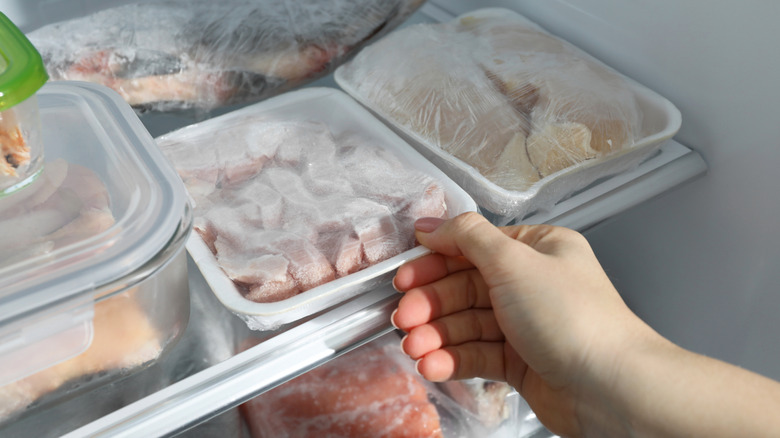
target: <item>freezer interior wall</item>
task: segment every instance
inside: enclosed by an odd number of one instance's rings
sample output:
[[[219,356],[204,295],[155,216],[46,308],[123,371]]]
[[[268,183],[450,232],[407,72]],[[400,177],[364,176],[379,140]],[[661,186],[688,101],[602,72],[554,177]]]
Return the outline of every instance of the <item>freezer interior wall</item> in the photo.
[[[587,234],[598,256],[629,305],[658,331],[684,347],[732,362],[776,379],[780,378],[780,345],[775,340],[780,330],[780,269],[779,191],[780,143],[776,103],[780,98],[776,77],[780,64],[776,44],[779,34],[774,22],[780,11],[780,4],[758,0],[713,4],[707,1],[642,0],[627,2],[600,0],[563,1],[506,0],[482,2],[478,4],[512,8],[595,55],[608,64],[671,100],[681,110],[683,123],[676,140],[700,153],[708,163],[708,175],[623,213]],[[478,7],[476,1],[438,0],[434,3],[456,14]]]

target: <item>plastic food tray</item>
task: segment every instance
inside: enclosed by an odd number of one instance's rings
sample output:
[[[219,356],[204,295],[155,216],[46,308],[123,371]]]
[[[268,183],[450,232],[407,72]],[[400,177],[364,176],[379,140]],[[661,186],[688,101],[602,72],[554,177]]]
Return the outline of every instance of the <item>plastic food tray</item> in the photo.
[[[180,135],[190,135],[202,131],[209,132],[233,118],[270,115],[281,120],[309,120],[324,122],[334,134],[348,129],[375,141],[373,145],[389,149],[410,166],[435,178],[444,189],[446,202],[450,216],[478,209],[472,198],[443,173],[356,102],[340,90],[329,88],[312,87],[284,94],[248,107],[179,130],[158,138],[173,139]],[[244,320],[252,330],[270,330],[313,314],[390,281],[396,268],[407,261],[425,255],[429,250],[418,246],[370,267],[280,301],[269,303],[258,303],[246,299],[230,278],[222,270],[215,257],[200,236],[193,232],[187,243],[187,249],[216,296],[227,308]]]
[[[507,190],[497,185],[479,173],[477,169],[450,154],[394,120],[353,88],[345,76],[345,71],[351,66],[349,62],[335,70],[334,78],[338,86],[364,106],[468,192],[491,220],[499,226],[520,220],[528,215],[549,209],[561,200],[600,179],[634,168],[676,134],[681,125],[681,113],[670,101],[644,86],[624,76],[637,101],[642,117],[641,137],[636,139],[633,145],[608,156],[584,161],[543,178],[524,191]],[[498,8],[480,9],[481,14],[507,14],[520,15],[513,11]],[[583,56],[590,56],[582,51]]]

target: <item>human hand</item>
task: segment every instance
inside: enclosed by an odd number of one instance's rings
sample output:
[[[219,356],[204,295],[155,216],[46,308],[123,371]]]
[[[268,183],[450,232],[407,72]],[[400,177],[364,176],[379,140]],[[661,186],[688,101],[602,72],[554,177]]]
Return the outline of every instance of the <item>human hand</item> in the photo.
[[[575,231],[548,225],[495,227],[477,213],[467,213],[447,221],[430,218],[421,219],[415,224],[417,241],[435,252],[400,267],[394,280],[395,288],[405,293],[392,317],[393,325],[408,333],[402,342],[402,349],[417,362],[417,370],[426,378],[433,381],[479,377],[507,382],[517,389],[549,430],[562,435],[581,435],[584,431],[579,419],[601,395],[594,388],[608,387],[611,376],[620,366],[620,353],[640,337],[651,337],[655,334],[627,308],[601,267],[584,237]]]

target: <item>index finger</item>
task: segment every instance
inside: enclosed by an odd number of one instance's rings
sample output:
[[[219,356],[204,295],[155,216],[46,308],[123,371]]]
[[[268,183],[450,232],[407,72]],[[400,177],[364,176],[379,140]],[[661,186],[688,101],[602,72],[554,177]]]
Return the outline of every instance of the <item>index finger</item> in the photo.
[[[407,291],[415,287],[430,283],[445,277],[450,274],[464,270],[473,268],[473,264],[463,257],[450,257],[437,253],[433,253],[411,261],[399,267],[393,280],[393,285],[395,289],[401,292]]]

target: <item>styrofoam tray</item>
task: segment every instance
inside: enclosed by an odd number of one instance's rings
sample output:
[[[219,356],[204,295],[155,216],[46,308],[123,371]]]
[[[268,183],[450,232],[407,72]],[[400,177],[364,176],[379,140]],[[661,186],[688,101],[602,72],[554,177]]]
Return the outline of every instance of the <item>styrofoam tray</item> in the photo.
[[[670,101],[644,86],[622,75],[633,93],[643,117],[641,131],[643,136],[635,140],[633,145],[610,155],[585,161],[561,170],[538,181],[524,191],[508,190],[497,185],[482,175],[478,170],[439,147],[430,143],[417,133],[398,123],[353,88],[345,78],[344,71],[350,67],[348,63],[335,70],[334,79],[338,86],[360,103],[444,172],[472,196],[484,213],[497,225],[504,225],[521,219],[530,214],[550,209],[559,201],[598,180],[636,167],[676,134],[681,125],[681,113]],[[496,13],[517,13],[499,8],[489,8],[481,10]]]
[[[166,136],[173,139],[178,134],[191,135],[200,131],[209,131],[232,119],[248,116],[272,116],[281,120],[308,120],[324,122],[335,133],[350,130],[372,140],[374,145],[390,150],[411,167],[419,170],[435,178],[444,189],[446,203],[450,216],[477,209],[476,203],[469,195],[437,168],[346,94],[334,88],[306,88],[278,96],[248,107],[182,129]],[[408,261],[428,253],[428,249],[418,246],[377,264],[309,290],[287,299],[270,303],[257,303],[244,298],[238,288],[219,266],[215,257],[197,233],[192,233],[187,244],[188,251],[218,299],[229,309],[245,321],[252,330],[270,330],[318,312],[390,281],[396,268]]]

